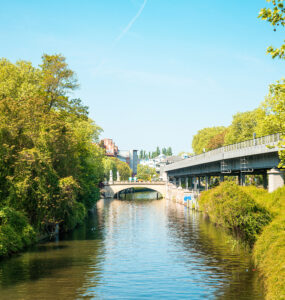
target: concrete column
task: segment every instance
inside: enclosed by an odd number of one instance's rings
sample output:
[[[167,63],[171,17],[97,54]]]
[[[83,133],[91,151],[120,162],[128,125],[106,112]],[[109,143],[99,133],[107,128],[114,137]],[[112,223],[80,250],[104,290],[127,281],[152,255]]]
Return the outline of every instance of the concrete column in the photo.
[[[209,188],[210,176],[205,176],[205,190],[207,191]]]
[[[181,187],[181,177],[179,177],[178,180],[179,187]]]
[[[194,190],[197,190],[198,178],[196,177],[194,177]]]
[[[242,172],[239,176],[239,183],[241,186],[245,186],[245,181],[246,177],[244,176],[247,176],[243,173]]]
[[[276,168],[270,169],[272,170],[267,171],[268,177],[268,190],[270,193],[274,191],[280,187],[284,186],[284,172]]]
[[[176,187],[176,178],[174,176],[173,181],[173,183]]]
[[[268,184],[267,173],[264,173],[262,174],[263,178],[263,185],[264,189],[267,189],[268,188]]]
[[[185,180],[185,188],[188,189],[188,177],[186,177]]]

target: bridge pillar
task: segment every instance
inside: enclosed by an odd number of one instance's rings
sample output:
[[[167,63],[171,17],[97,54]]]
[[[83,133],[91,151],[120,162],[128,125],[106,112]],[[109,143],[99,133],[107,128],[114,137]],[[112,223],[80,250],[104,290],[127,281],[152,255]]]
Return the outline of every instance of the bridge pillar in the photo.
[[[181,177],[178,178],[178,184],[180,188],[181,186]]]
[[[267,171],[268,177],[268,190],[270,193],[274,191],[280,187],[284,186],[284,172],[276,168],[270,169],[272,170]]]
[[[196,177],[194,177],[194,190],[197,190],[198,180],[198,178]]]
[[[188,189],[188,177],[186,177],[185,180],[185,188]]]
[[[176,178],[174,176],[173,181],[174,186],[176,186]]]
[[[210,176],[205,176],[205,190],[207,191],[209,188]]]
[[[239,179],[239,185],[244,186],[245,186],[245,180],[246,178],[244,173],[240,173],[238,177]]]
[[[263,188],[266,189],[268,188],[268,184],[267,173],[264,173],[262,174],[263,178]]]

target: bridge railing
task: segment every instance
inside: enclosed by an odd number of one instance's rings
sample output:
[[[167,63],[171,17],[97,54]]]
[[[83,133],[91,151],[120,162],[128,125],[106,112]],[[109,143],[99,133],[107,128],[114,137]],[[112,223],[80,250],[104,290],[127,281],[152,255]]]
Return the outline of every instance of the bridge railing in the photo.
[[[277,134],[273,134],[245,141],[238,143],[225,146],[216,149],[200,154],[188,158],[188,160],[196,160],[200,158],[203,158],[211,156],[217,154],[222,153],[239,150],[241,149],[248,148],[260,145],[272,145],[280,141],[281,139],[281,134],[279,133],[275,133]]]

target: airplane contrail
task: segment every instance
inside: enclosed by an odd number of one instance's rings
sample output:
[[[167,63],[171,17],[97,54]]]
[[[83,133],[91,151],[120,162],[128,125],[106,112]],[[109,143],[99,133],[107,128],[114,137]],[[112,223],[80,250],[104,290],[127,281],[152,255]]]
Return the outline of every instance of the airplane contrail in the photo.
[[[143,11],[146,5],[148,0],[144,0],[144,1],[137,13],[131,20],[128,24],[122,31],[114,40],[111,46],[109,51],[111,51],[114,47],[127,33],[128,32],[139,17]],[[95,70],[95,74],[106,62],[107,60],[106,58],[101,61],[101,62]]]
[[[115,44],[120,40],[122,39],[125,34],[129,31],[135,22],[139,17],[143,11],[145,6],[147,2],[147,0],[144,0],[144,1],[142,5],[137,13],[132,19],[129,23],[123,30],[119,36],[114,40],[114,44]]]

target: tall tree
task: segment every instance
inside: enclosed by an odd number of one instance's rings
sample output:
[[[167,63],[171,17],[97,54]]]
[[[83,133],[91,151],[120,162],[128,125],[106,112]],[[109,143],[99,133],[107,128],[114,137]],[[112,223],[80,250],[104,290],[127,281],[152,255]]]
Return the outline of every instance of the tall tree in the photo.
[[[238,143],[243,141],[248,140],[253,138],[253,133],[255,133],[259,119],[261,115],[260,109],[256,109],[256,110],[244,112],[242,113],[238,113],[233,116],[233,119],[231,124],[227,130],[225,136],[224,141],[225,139],[225,144],[231,144]]]
[[[199,154],[203,152],[204,150],[206,151],[210,150],[208,147],[209,143],[212,138],[218,134],[219,134],[225,130],[225,127],[221,126],[219,127],[214,127],[206,128],[199,130],[197,134],[193,137],[192,143],[192,147],[195,153],[195,154]]]
[[[170,147],[168,147],[166,153],[167,156],[172,156],[173,155],[172,148]]]

